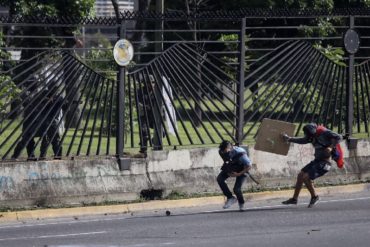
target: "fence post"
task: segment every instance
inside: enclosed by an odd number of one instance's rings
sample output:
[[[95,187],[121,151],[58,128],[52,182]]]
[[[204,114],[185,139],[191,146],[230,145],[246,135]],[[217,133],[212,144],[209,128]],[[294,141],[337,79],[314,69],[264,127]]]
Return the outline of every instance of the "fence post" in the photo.
[[[346,110],[347,114],[346,119],[346,135],[351,136],[352,136],[353,123],[354,115],[353,106],[354,108],[353,95],[353,85],[354,65],[354,54],[353,52],[349,52],[349,58],[347,70],[347,75],[346,92],[347,90]],[[349,28],[351,31],[354,27],[354,16],[350,16],[350,23]]]
[[[118,65],[117,84],[117,90],[116,95],[117,99],[116,112],[116,155],[118,163],[120,170],[128,169],[124,167],[123,157],[124,145],[124,125],[125,99],[126,71],[126,67]],[[118,40],[124,38],[125,34],[125,23],[126,25],[125,19],[117,22],[120,24],[117,30],[118,34]]]
[[[238,81],[239,83],[237,91],[238,92],[237,96],[236,119],[236,134],[235,138],[237,142],[238,145],[241,145],[243,141],[244,114],[244,90],[245,68],[245,41],[246,19],[245,17],[241,19],[241,29],[239,35],[239,55],[238,59],[239,67]]]
[[[158,134],[153,134],[153,150],[162,150],[163,148],[163,128],[165,128],[166,127],[162,125],[161,117],[162,119],[162,103],[163,103],[161,99],[162,89],[161,83],[157,82],[156,83],[156,88],[154,94],[155,92],[156,97],[158,100],[159,110],[158,108],[153,106],[154,111],[153,112],[155,120],[156,118],[157,124],[157,128],[159,132]],[[163,46],[163,42],[164,38],[163,34],[164,26],[164,22],[163,17],[162,15],[160,21],[156,21],[155,26],[156,30],[155,35],[155,40],[156,42],[155,47],[155,51],[156,53],[163,52],[164,47]],[[156,13],[159,14],[163,15],[164,11],[164,0],[157,0],[155,4],[156,4],[155,9],[156,7]],[[162,77],[157,79],[162,80]]]

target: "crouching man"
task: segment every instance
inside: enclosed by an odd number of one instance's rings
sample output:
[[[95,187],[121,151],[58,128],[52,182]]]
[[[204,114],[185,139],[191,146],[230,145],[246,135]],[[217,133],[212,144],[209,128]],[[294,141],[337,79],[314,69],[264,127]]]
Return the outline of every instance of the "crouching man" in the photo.
[[[251,167],[251,162],[246,152],[243,148],[239,147],[235,147],[228,141],[223,141],[219,147],[219,153],[224,162],[220,173],[217,178],[217,181],[223,193],[227,199],[223,207],[225,209],[229,208],[232,205],[238,201],[240,211],[244,210],[244,200],[242,190],[242,185],[246,177],[245,173],[249,171]],[[236,197],[234,198],[225,181],[230,177],[236,177],[235,185],[234,186],[233,191]]]

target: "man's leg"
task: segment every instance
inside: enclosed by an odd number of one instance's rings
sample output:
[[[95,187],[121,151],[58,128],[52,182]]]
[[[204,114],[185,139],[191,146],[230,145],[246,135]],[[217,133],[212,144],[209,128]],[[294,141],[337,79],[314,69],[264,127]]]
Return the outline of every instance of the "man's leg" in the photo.
[[[149,136],[148,129],[145,118],[141,118],[141,124],[142,124],[141,128],[142,140],[140,142],[140,153],[145,153],[147,152]]]
[[[59,133],[56,133],[56,135],[52,141],[52,147],[54,154],[55,158],[61,158],[62,154],[62,147],[60,145],[60,138]]]
[[[242,191],[242,186],[245,180],[246,176],[244,175],[237,177],[236,180],[233,190],[238,200],[239,204],[244,204],[244,199]]]
[[[233,197],[231,192],[228,187],[225,181],[229,177],[227,173],[223,171],[221,171],[217,178],[217,181],[223,193],[226,197],[228,199],[232,198]]]
[[[316,197],[317,195],[314,188],[313,181],[309,178],[308,174],[305,175],[308,175],[304,178],[304,182],[307,188],[311,195],[311,197]]]
[[[27,145],[26,147],[28,156],[29,161],[30,160],[35,160],[34,149],[35,151],[35,143],[34,138],[31,138],[31,139]]]
[[[223,171],[221,171],[217,178],[217,181],[223,193],[226,197],[227,199],[224,206],[223,207],[224,209],[228,208],[237,201],[232,195],[232,194],[227,185],[225,181],[229,177],[227,173]]]
[[[19,141],[14,150],[14,152],[11,158],[13,159],[17,159],[21,153],[22,151],[22,150],[26,144],[26,143],[28,140],[32,140],[33,142],[33,138],[31,138],[31,134],[29,131],[24,133],[23,132],[21,140]],[[27,152],[28,150],[28,144],[27,146]]]
[[[296,183],[293,197],[294,199],[298,200],[299,195],[302,188],[304,181],[305,183],[306,178],[308,178],[308,174],[302,171],[298,174]]]
[[[282,202],[284,204],[297,204],[298,198],[304,182],[308,180],[306,179],[309,179],[309,173],[314,165],[314,161],[312,161],[304,167],[300,172],[297,177],[297,179],[294,192],[293,197],[287,200]]]
[[[40,152],[40,158],[43,159],[46,157],[47,149],[48,146],[50,141],[49,142],[49,138],[48,135],[45,135],[42,139],[41,143]]]

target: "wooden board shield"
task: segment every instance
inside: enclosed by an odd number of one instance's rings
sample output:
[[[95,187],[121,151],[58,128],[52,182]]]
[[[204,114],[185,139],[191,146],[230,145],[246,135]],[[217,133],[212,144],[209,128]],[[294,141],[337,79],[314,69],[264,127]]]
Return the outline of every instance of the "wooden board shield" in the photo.
[[[285,142],[282,137],[282,133],[285,133],[290,136],[294,136],[295,125],[291,123],[287,122],[269,119],[265,118],[262,122],[258,131],[256,138],[255,150],[258,150],[283,155],[287,155],[289,150],[289,143]]]

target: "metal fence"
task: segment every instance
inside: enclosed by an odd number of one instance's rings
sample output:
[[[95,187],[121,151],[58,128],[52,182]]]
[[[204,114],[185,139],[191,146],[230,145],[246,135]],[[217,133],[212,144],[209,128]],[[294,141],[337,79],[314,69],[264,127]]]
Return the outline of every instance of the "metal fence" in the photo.
[[[0,16],[0,23],[3,33],[1,49],[0,122],[0,155],[3,160],[28,158],[73,157],[103,155],[124,155],[124,151],[134,153],[148,149],[176,148],[199,145],[214,145],[226,138],[237,143],[251,143],[263,118],[278,119],[295,123],[299,134],[303,123],[310,122],[321,123],[342,134],[361,137],[369,135],[368,121],[370,112],[369,67],[370,48],[368,32],[370,11],[366,9],[341,9],[332,11],[300,10],[275,10],[255,9],[225,12],[201,12],[189,14],[174,12],[164,14],[132,12],[122,13],[120,18],[92,18],[88,19],[58,18],[39,18],[12,16]],[[120,68],[113,63],[112,46],[118,38],[126,38],[134,44],[135,54],[132,64],[125,69]],[[343,36],[348,29],[356,30],[360,36],[360,46],[357,53],[344,53]]]

